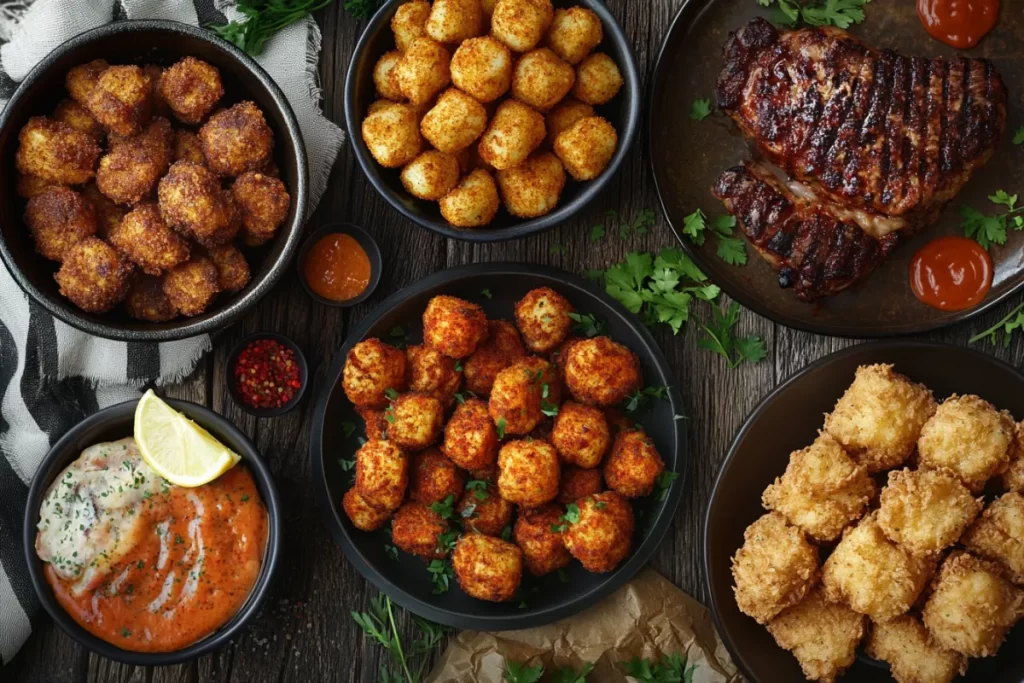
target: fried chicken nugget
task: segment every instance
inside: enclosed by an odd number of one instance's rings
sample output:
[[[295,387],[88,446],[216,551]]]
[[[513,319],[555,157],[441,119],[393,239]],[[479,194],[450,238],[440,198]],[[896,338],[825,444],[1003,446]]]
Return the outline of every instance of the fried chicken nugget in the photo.
[[[521,583],[523,560],[521,551],[516,545],[491,536],[474,533],[462,535],[456,545],[453,557],[453,567],[457,581],[464,592],[472,597],[482,600],[494,602],[503,602],[513,599]]]
[[[872,473],[894,468],[904,463],[910,456],[926,421],[935,413],[937,406],[930,390],[923,385],[913,383],[906,377],[893,371],[893,365],[878,364],[858,367],[853,382],[825,419],[825,430],[834,437],[853,459]]]
[[[71,248],[83,240],[96,234],[97,230],[97,222],[94,208],[82,195],[69,188],[61,186],[51,186],[27,202],[24,217],[27,226],[34,240],[36,251],[45,258],[59,262],[64,261]]]
[[[533,431],[545,416],[543,412],[545,404],[557,406],[560,401],[560,385],[553,365],[541,358],[533,356],[518,361],[498,374],[493,385],[488,406],[490,414],[496,424],[503,424],[505,433],[512,435],[526,435]],[[544,385],[548,386],[548,397],[544,397]]]
[[[392,540],[399,549],[427,560],[443,558],[448,551],[439,547],[438,536],[448,531],[448,523],[428,505],[419,502],[409,501],[400,506],[392,518]]]
[[[103,313],[110,310],[125,297],[130,283],[132,268],[111,246],[95,237],[86,237],[69,249],[59,270],[54,276],[60,288],[60,293],[84,311],[92,313]]]
[[[203,155],[202,147],[197,134],[183,129],[174,130],[173,161],[189,161],[196,164],[203,165],[207,164]]]
[[[396,398],[389,409],[390,413],[388,439],[404,450],[411,452],[423,450],[435,442],[440,434],[444,425],[444,406],[438,399],[419,393],[405,393]]]
[[[664,462],[657,450],[653,440],[641,429],[622,431],[616,436],[610,453],[603,466],[604,478],[609,488],[628,498],[638,498],[651,494],[658,479],[665,470]]]
[[[191,259],[174,267],[164,275],[164,291],[173,306],[184,315],[190,317],[199,315],[204,312],[219,292],[219,275],[216,267],[208,257],[193,255]]]
[[[243,101],[225,110],[215,113],[199,131],[204,156],[211,170],[222,176],[237,176],[247,171],[259,171],[270,159],[274,144],[274,133],[264,119],[263,113],[256,104],[250,101]]]
[[[287,217],[290,206],[290,196],[285,185],[280,179],[258,172],[246,172],[239,176],[232,185],[231,194],[240,212],[245,241],[248,246],[259,246],[272,239],[281,225]]]
[[[16,191],[18,195],[27,200],[39,195],[55,184],[35,176],[22,173],[18,173],[16,181]]]
[[[54,120],[63,122],[75,129],[88,135],[98,142],[102,142],[105,135],[105,131],[102,125],[96,120],[85,106],[72,99],[66,99],[59,102],[52,115]]]
[[[463,363],[463,372],[467,389],[477,395],[486,396],[490,394],[498,373],[526,356],[526,351],[519,334],[514,325],[503,319],[488,322],[488,336]]]
[[[567,504],[582,498],[600,493],[604,490],[603,478],[600,469],[596,468],[589,469],[573,466],[564,466],[561,471],[559,491],[557,502]]]
[[[958,674],[963,675],[967,669],[967,659],[963,655],[943,647],[934,641],[916,617],[906,615],[884,622],[872,622],[871,632],[866,645],[866,653],[875,659],[889,664],[892,677],[899,683],[950,683]]]
[[[165,322],[173,319],[178,316],[178,312],[164,291],[163,278],[147,275],[143,275],[135,279],[129,290],[124,302],[126,310],[129,316],[137,320],[148,322]]]
[[[364,422],[364,432],[367,440],[385,440],[388,426],[387,417],[384,410],[379,410],[362,406],[355,406],[355,410]]]
[[[537,439],[511,441],[502,446],[498,455],[498,464],[499,472],[497,484],[501,497],[524,508],[538,507],[555,499],[558,495],[560,470],[556,449],[549,443]]]
[[[109,131],[124,136],[130,136],[138,134],[148,122],[152,114],[153,94],[151,79],[140,66],[132,65],[115,65],[103,70],[86,97],[85,105],[93,116],[98,121]]]
[[[164,223],[156,203],[150,202],[139,206],[127,214],[116,228],[111,231],[108,236],[109,242],[145,273],[151,275],[159,275],[190,259],[190,250],[188,244]]]
[[[451,406],[462,383],[462,373],[456,370],[456,361],[434,349],[424,345],[413,345],[406,348],[408,379],[408,386],[410,391],[423,393],[439,400],[446,406]]]
[[[630,553],[635,524],[632,508],[629,501],[614,491],[607,491],[577,501],[578,519],[575,523],[569,523],[563,534],[563,542],[572,555],[590,572],[605,573],[613,571]]]
[[[387,510],[379,510],[368,504],[358,493],[354,487],[347,491],[343,497],[342,508],[355,527],[363,531],[374,531],[384,526],[391,517],[391,512]]]
[[[139,135],[128,137],[111,135],[109,152],[101,158],[96,175],[97,186],[102,193],[117,204],[137,204],[152,194],[158,182],[167,170],[172,157],[173,135],[169,122],[162,118],[154,118]]]
[[[240,291],[247,285],[251,277],[250,267],[243,253],[234,244],[227,244],[220,246],[207,249],[207,254],[218,270],[218,284],[221,291],[233,293]]]
[[[353,346],[347,355],[343,373],[342,385],[348,399],[358,408],[384,409],[389,404],[388,392],[402,392],[406,386],[406,353],[375,338],[362,341]]]
[[[453,226],[461,228],[473,228],[485,226],[491,222],[497,214],[501,204],[497,186],[491,174],[483,168],[477,168],[466,174],[456,186],[440,199],[439,205],[442,216]]]
[[[462,472],[436,448],[429,448],[412,457],[409,495],[411,499],[428,505],[437,502],[442,502],[450,495],[455,502],[464,493],[465,478]]]
[[[953,544],[970,525],[981,511],[983,504],[980,498],[976,499],[954,474],[948,471],[902,469],[888,473],[888,485],[882,489],[877,521],[885,534],[904,548],[917,555],[935,554]]]
[[[810,447],[791,453],[785,474],[766,488],[762,496],[762,504],[766,509],[778,511],[816,541],[828,543],[836,540],[847,526],[861,518],[876,490],[876,486],[864,468],[856,464],[827,432],[822,432]]]
[[[566,463],[584,468],[594,468],[598,466],[611,445],[611,439],[609,427],[602,411],[595,407],[567,401],[560,409],[555,419],[551,437],[552,444],[556,447],[562,460]]]
[[[470,356],[487,335],[488,328],[486,315],[480,306],[452,296],[440,295],[432,298],[428,303],[423,314],[423,339],[425,344],[454,359],[461,359]]]
[[[1024,587],[1024,496],[1016,492],[1009,492],[990,503],[961,540],[964,546],[973,552],[988,559],[999,562],[1008,572],[1008,576],[1016,585]]]
[[[61,121],[56,121],[43,116],[31,117],[19,133],[19,143],[16,155],[16,167],[19,172],[37,177],[52,184],[75,185],[88,182],[94,175],[95,168],[100,155],[100,148],[92,137]]]
[[[398,509],[404,498],[408,483],[409,465],[407,456],[391,441],[374,440],[363,444],[355,455],[356,466],[355,489],[367,504],[377,509],[392,511]]]
[[[195,239],[204,246],[211,247],[227,243],[236,235],[240,227],[238,210],[229,193],[220,189],[218,178],[208,169],[200,165],[185,161],[178,161],[173,164],[158,185],[158,198],[161,214],[168,225],[187,236]]]
[[[500,496],[496,486],[488,482],[484,490],[475,489],[471,490],[467,489],[458,503],[457,509],[465,525],[473,531],[490,536],[502,536],[507,526],[511,524],[515,509],[514,505]]]
[[[833,683],[856,659],[856,650],[866,631],[866,618],[844,605],[827,601],[822,588],[818,585],[801,602],[785,610],[767,624],[767,629],[779,646],[791,652],[797,659],[806,677],[811,680]]]
[[[642,386],[642,376],[638,357],[629,349],[605,336],[599,336],[581,340],[569,348],[566,355],[565,378],[567,387],[578,402],[603,407],[619,404]]]
[[[946,468],[958,475],[973,492],[980,492],[989,479],[1007,470],[1016,439],[1016,425],[1008,411],[1000,411],[990,403],[974,395],[961,396],[953,395],[942,403],[931,418],[924,425],[917,443],[921,467]]]
[[[481,471],[491,466],[496,462],[498,450],[498,439],[494,423],[490,416],[485,402],[475,398],[470,398],[456,408],[445,428],[442,451],[458,466],[471,471]]]
[[[549,504],[538,508],[525,510],[521,512],[514,526],[514,540],[522,551],[526,569],[532,576],[544,576],[568,565],[573,557],[566,548],[562,539],[560,527],[563,510],[559,505]]]
[[[515,305],[516,324],[522,334],[525,344],[530,351],[540,354],[548,353],[558,347],[567,338],[573,322],[570,316],[575,310],[571,303],[555,290],[547,287],[530,290]]]
[[[190,56],[186,56],[163,72],[157,86],[158,93],[179,120],[187,124],[198,124],[212,111],[225,92],[218,69],[208,63]]]
[[[83,105],[87,104],[89,95],[98,83],[100,75],[110,67],[109,63],[102,59],[97,59],[90,62],[76,66],[69,70],[65,79],[65,85],[69,93],[74,100]]]

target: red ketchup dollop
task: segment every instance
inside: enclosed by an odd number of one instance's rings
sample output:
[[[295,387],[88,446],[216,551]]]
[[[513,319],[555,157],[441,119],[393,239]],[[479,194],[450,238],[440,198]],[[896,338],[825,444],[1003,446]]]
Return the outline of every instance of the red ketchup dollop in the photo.
[[[926,304],[945,311],[957,311],[973,307],[983,300],[991,287],[993,276],[991,256],[975,241],[964,237],[950,236],[933,240],[920,249],[913,257],[910,268],[910,277],[912,290],[919,300]]]

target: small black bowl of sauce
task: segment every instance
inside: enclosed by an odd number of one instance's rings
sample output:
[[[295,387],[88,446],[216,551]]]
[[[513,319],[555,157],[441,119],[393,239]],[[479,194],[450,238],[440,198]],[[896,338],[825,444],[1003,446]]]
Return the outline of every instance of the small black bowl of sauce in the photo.
[[[309,295],[321,304],[338,307],[350,307],[366,300],[374,291],[381,279],[382,259],[379,247],[373,237],[366,231],[355,225],[347,223],[330,223],[323,226],[307,237],[299,252],[298,265],[301,282]]]

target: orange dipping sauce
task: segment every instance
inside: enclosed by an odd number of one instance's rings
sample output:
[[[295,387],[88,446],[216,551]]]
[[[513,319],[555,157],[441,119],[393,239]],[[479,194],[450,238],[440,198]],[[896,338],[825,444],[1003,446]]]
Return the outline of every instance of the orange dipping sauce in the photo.
[[[950,236],[933,240],[920,249],[913,257],[910,269],[911,288],[918,299],[926,304],[945,311],[957,311],[973,307],[983,300],[992,285],[993,271],[991,259],[988,254],[976,241],[964,237]]]
[[[372,268],[368,255],[356,239],[345,233],[331,233],[319,239],[309,251],[304,264],[304,275],[309,286],[315,293],[326,299],[341,302],[355,298],[365,291],[371,280]]]
[[[955,48],[964,49],[975,46],[995,25],[999,14],[1000,4],[999,0],[917,0],[917,8],[918,14],[927,32],[933,37]]]

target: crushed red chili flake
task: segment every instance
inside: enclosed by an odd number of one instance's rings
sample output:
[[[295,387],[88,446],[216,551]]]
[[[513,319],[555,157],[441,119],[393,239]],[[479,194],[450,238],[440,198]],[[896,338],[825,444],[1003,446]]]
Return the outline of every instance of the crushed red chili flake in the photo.
[[[234,375],[239,396],[249,406],[259,409],[269,409],[281,407],[292,400],[301,387],[300,369],[294,353],[290,348],[272,339],[253,340],[244,347],[238,356],[234,368]]]

